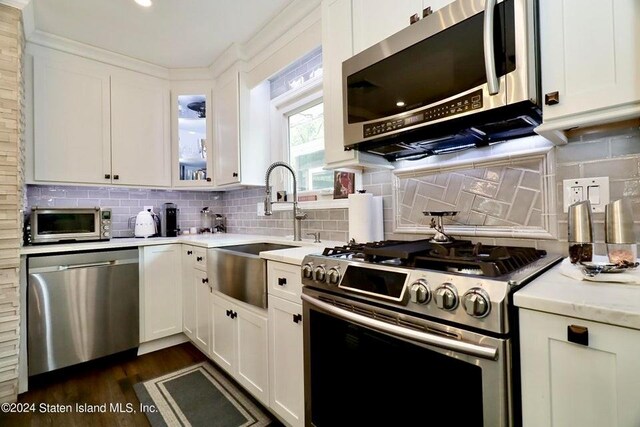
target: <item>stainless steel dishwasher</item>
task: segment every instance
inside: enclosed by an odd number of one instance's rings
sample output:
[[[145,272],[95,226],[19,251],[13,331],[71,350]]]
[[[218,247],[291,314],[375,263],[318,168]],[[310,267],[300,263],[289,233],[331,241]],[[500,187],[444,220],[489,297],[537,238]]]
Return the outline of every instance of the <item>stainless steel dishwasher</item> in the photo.
[[[139,343],[139,300],[138,251],[134,249],[37,256],[31,256],[28,260],[27,320],[28,346],[28,362],[29,376],[42,373],[137,347]]]

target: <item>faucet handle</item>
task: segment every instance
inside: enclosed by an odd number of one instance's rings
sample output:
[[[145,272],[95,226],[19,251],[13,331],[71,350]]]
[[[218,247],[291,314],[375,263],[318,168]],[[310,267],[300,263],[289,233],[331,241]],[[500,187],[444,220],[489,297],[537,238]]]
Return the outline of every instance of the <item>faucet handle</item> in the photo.
[[[307,236],[313,236],[314,238],[314,243],[321,243],[320,236],[320,232],[309,232],[311,233],[306,233]]]

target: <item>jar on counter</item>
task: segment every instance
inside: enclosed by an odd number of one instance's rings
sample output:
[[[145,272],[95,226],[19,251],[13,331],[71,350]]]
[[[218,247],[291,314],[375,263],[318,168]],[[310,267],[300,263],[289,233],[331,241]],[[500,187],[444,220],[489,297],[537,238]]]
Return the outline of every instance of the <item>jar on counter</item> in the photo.
[[[569,256],[571,263],[586,262],[591,262],[593,258],[593,237],[591,215],[591,207],[590,202],[586,200],[574,204],[569,207],[568,214],[568,228]]]
[[[204,207],[200,213],[200,228],[199,233],[211,233],[213,229],[213,218],[214,214],[210,211],[208,207]]]
[[[607,251],[610,262],[622,266],[635,264],[637,257],[637,251],[636,238],[634,230],[633,215],[630,199],[621,199],[610,203],[605,206],[605,241],[607,245]]]

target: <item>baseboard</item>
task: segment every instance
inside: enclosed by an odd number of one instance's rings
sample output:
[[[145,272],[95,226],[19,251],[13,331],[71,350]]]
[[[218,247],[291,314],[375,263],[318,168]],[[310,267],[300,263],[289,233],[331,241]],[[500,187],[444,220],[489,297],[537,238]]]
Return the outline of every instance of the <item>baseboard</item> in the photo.
[[[137,356],[139,356],[159,350],[181,344],[189,341],[188,337],[184,333],[180,333],[171,336],[147,342],[139,344]]]

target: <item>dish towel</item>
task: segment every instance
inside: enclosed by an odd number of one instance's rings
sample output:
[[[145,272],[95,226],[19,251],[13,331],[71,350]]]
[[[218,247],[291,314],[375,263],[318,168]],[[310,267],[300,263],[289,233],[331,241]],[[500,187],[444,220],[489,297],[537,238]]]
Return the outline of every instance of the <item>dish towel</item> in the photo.
[[[569,258],[565,258],[561,263],[559,267],[559,272],[564,276],[578,280],[583,280],[595,282],[611,283],[640,284],[640,268],[626,271],[621,273],[601,273],[593,277],[589,277],[583,274],[579,266],[580,265],[571,264]],[[594,257],[594,262],[606,262],[609,260],[605,257]]]

